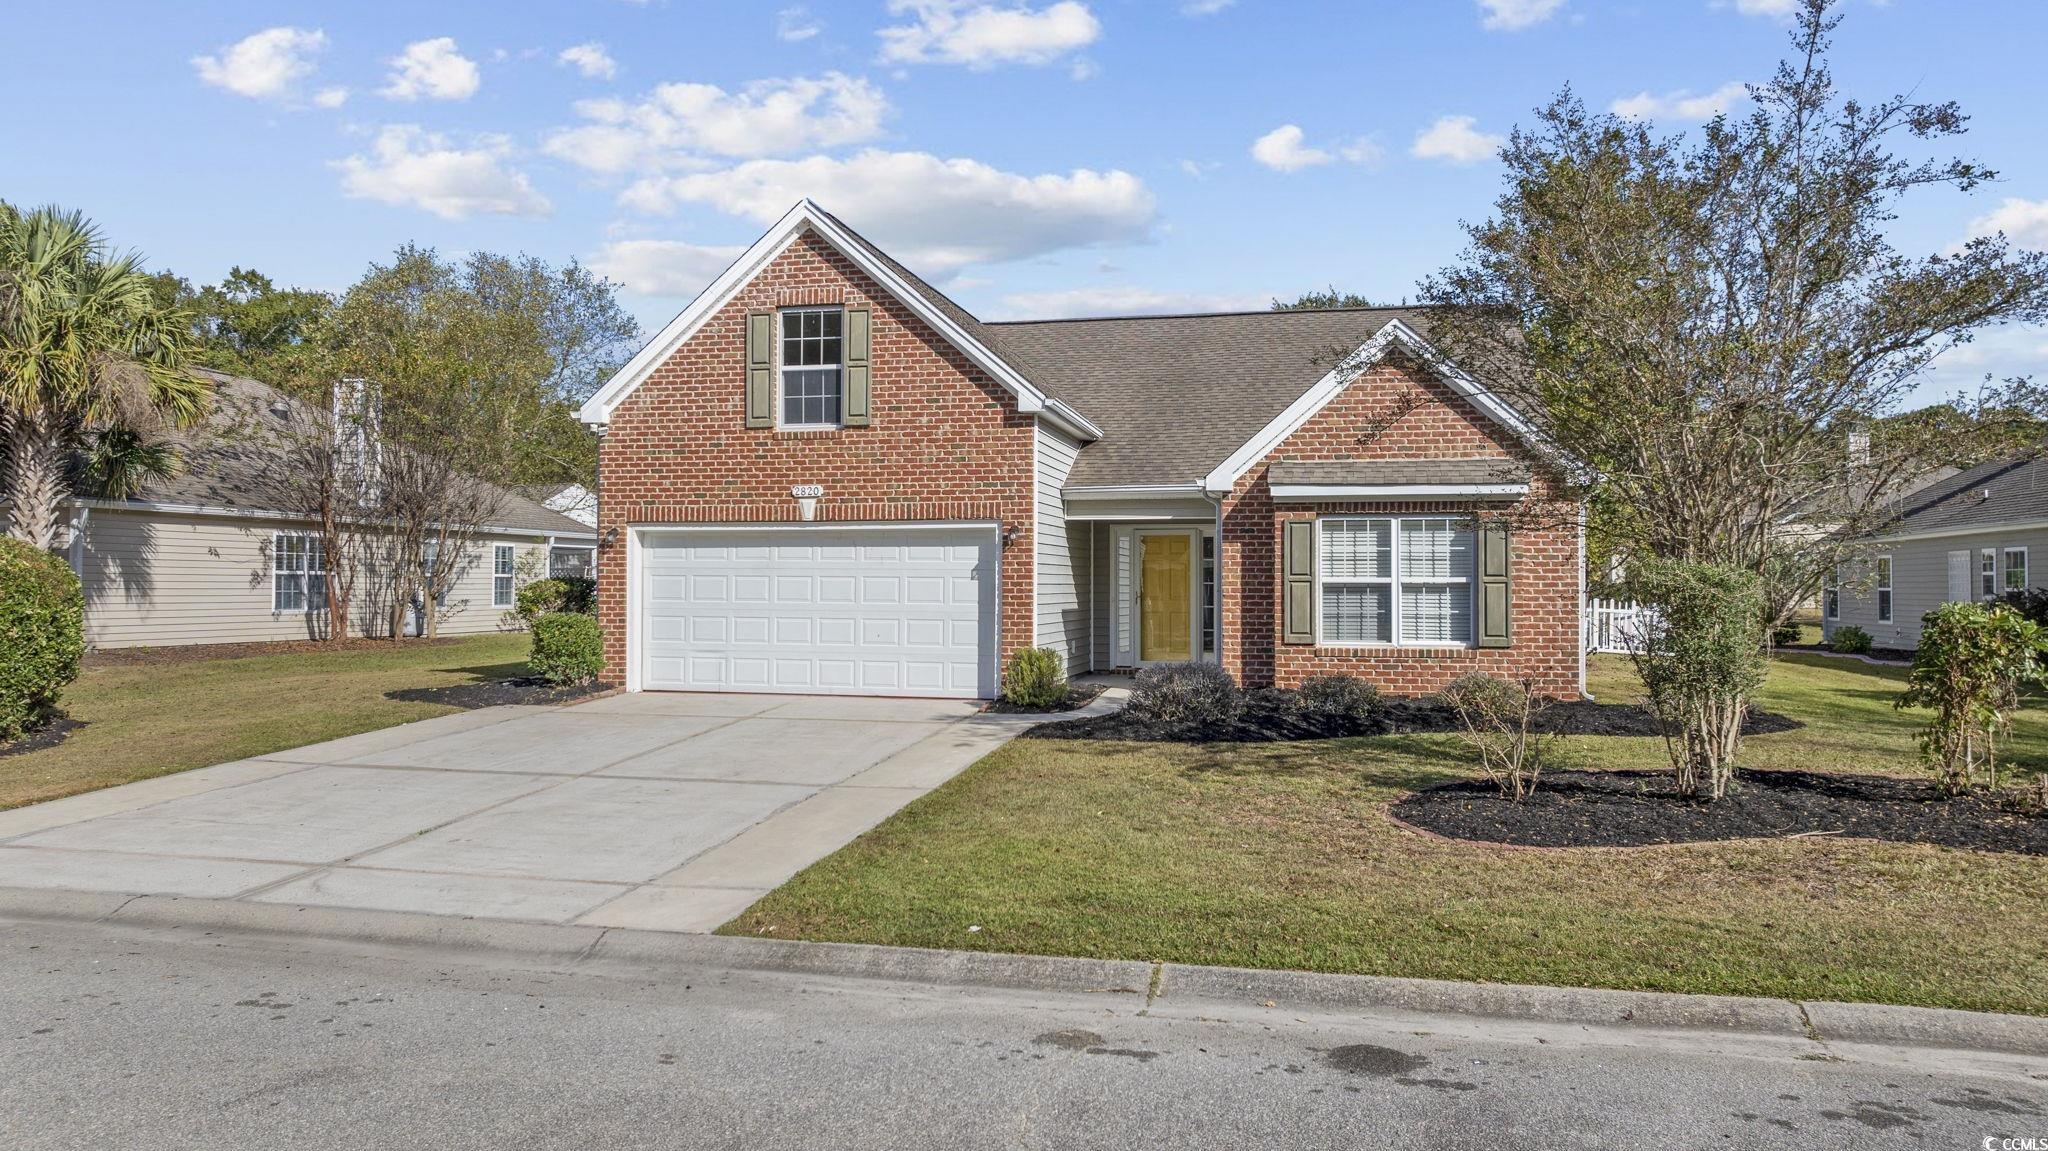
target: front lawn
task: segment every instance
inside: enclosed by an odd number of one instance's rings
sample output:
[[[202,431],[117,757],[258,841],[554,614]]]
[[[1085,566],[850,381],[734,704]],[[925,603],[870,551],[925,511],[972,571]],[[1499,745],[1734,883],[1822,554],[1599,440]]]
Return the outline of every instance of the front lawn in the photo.
[[[269,753],[455,711],[450,705],[386,698],[389,692],[459,684],[522,673],[529,639],[522,633],[393,645],[364,645],[336,651],[293,652],[228,658],[162,659],[150,655],[90,657],[80,678],[65,691],[62,704],[72,719],[83,723],[59,744],[0,758],[0,810],[198,767]]]
[[[723,930],[731,934],[1456,979],[1889,1002],[2048,1014],[2048,859],[1822,837],[1627,849],[1521,850],[1434,840],[1389,823],[1382,805],[1411,789],[1469,773],[1467,753],[1454,737],[1432,734],[1263,745],[1136,744],[1017,740],[762,900]],[[1812,654],[1778,659],[1760,704],[1806,726],[1746,741],[1746,767],[1917,773],[1912,714],[1890,710],[1904,672]],[[1655,738],[1573,737],[1564,748],[1565,767],[1657,767],[1663,760]],[[2012,749],[2026,770],[2048,770],[2048,713],[2021,717]],[[1634,697],[1625,660],[1599,659],[1592,689],[1608,701]]]

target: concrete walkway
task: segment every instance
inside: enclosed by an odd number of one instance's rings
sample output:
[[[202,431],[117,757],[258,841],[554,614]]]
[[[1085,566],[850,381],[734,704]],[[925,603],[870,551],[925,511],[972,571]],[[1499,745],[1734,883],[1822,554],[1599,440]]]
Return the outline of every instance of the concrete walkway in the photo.
[[[811,863],[831,853],[1042,718],[980,713],[974,703],[923,700],[647,693],[558,708],[496,708],[463,713],[0,813],[0,886],[203,898],[688,932],[710,931]],[[1112,697],[1090,707],[1101,712],[1118,705]]]

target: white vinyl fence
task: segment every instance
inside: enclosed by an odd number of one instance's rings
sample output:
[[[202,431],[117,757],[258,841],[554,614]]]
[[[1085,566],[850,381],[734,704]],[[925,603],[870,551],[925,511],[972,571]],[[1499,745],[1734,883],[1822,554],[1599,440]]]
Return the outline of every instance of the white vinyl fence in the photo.
[[[1628,653],[1632,644],[1639,644],[1645,626],[1651,617],[1648,610],[1632,602],[1596,598],[1587,601],[1583,615],[1586,651],[1598,653]]]

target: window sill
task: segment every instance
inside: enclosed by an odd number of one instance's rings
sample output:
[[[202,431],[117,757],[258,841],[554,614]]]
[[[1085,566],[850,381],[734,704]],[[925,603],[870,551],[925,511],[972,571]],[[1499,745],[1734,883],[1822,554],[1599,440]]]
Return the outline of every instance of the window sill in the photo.
[[[1436,643],[1364,643],[1348,644],[1324,642],[1320,641],[1313,646],[1317,653],[1327,652],[1337,654],[1382,653],[1411,655],[1426,654],[1464,654],[1476,652],[1481,649],[1472,644]]]
[[[770,430],[776,438],[798,439],[820,438],[837,434],[844,429],[844,425],[779,425]]]

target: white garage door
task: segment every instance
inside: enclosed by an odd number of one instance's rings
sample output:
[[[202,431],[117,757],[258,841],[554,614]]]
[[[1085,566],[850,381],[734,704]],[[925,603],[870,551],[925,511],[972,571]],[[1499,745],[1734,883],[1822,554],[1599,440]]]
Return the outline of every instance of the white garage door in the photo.
[[[641,687],[649,689],[984,698],[995,692],[996,538],[993,528],[864,529],[822,526],[783,529],[683,531],[645,534],[640,549]]]

